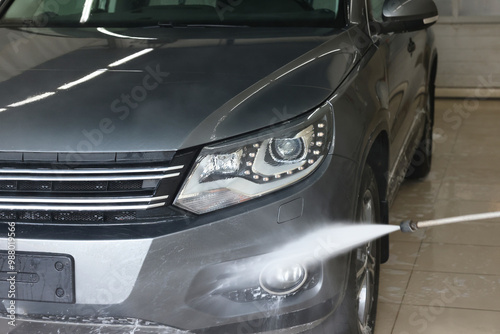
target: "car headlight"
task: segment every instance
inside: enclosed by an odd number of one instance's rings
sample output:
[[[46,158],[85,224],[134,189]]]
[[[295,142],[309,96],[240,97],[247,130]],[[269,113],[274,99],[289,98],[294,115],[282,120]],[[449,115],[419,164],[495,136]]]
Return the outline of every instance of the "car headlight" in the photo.
[[[190,174],[174,202],[177,206],[198,214],[206,213],[240,203],[286,187],[304,178],[313,172],[320,164],[329,151],[333,139],[333,119],[329,106],[318,109],[307,117],[270,128],[264,133],[203,148]]]

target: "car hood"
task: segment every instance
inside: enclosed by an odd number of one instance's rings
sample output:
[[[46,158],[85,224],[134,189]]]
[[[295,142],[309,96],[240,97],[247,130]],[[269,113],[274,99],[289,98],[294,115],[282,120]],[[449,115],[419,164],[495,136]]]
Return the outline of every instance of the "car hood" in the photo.
[[[178,150],[217,141],[263,128],[295,117],[317,107],[331,95],[357,59],[349,35],[339,31],[324,29],[215,29],[187,28],[183,29],[161,28],[139,29],[38,29],[16,30],[4,28],[0,30],[0,60],[3,64],[0,71],[0,152],[136,152]]]

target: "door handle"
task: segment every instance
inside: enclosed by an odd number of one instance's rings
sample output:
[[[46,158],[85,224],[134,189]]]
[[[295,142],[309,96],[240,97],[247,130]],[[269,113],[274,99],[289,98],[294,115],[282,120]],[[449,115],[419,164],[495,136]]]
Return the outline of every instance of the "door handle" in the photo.
[[[408,52],[412,54],[416,49],[416,45],[414,41],[413,41],[411,37],[408,45]]]

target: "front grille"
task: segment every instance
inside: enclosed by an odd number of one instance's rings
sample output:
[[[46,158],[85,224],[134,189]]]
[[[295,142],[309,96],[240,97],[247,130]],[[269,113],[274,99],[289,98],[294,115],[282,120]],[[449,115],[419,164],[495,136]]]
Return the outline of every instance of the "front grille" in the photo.
[[[130,191],[146,189],[155,189],[158,183],[156,180],[150,180],[146,182],[142,180],[135,180],[131,181],[75,181],[71,182],[59,181],[55,182],[49,181],[0,181],[0,190],[22,191],[45,192],[95,192],[118,191]],[[0,178],[2,177],[2,173],[0,171]]]
[[[14,221],[37,222],[47,222],[76,223],[87,223],[85,222],[93,223],[116,222],[129,222],[137,220],[137,211],[131,211],[102,212],[94,211],[56,211],[52,212],[48,211],[20,211],[4,210],[0,212],[0,221]]]
[[[17,190],[17,182],[15,181],[0,181],[0,190]]]
[[[98,223],[111,222],[115,223],[132,222],[136,220],[140,211],[140,217],[145,217],[144,212],[170,205],[191,163],[194,154],[177,154],[172,160],[149,163],[150,166],[145,166],[139,162],[123,164],[113,163],[86,165],[65,165],[56,163],[40,165],[18,162],[14,164],[0,161],[0,221],[40,222],[77,223]]]

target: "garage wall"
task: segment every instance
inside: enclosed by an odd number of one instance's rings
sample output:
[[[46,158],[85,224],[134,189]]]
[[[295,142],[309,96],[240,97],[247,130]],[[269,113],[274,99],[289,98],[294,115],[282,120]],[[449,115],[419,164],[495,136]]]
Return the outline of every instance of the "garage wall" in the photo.
[[[440,60],[437,80],[438,96],[470,96],[482,94],[486,97],[500,97],[500,0],[435,0],[440,13],[440,20],[434,27],[438,44]]]

